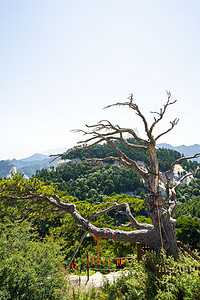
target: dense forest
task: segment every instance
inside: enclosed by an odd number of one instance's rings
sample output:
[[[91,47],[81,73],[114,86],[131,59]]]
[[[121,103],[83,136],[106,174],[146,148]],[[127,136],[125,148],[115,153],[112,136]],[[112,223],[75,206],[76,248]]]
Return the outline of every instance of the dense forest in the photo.
[[[66,191],[71,195],[76,197],[80,200],[87,200],[91,201],[101,200],[104,194],[105,195],[109,196],[113,193],[119,193],[117,194],[133,191],[138,194],[145,189],[144,185],[136,173],[130,169],[120,168],[118,166],[109,164],[97,166],[97,165],[85,163],[81,163],[75,164],[70,163],[62,168],[58,168],[54,171],[49,172],[49,171],[44,169],[36,173],[35,177],[45,182],[45,184],[49,184],[53,182],[60,190]]]
[[[23,200],[10,207],[2,195],[1,200],[1,220],[0,243],[1,247],[0,280],[1,285],[0,296],[4,299],[73,299],[73,293],[67,298],[63,295],[69,292],[69,287],[63,279],[63,265],[67,266],[74,251],[82,237],[83,233],[69,214],[61,214],[55,210],[51,210],[44,205],[41,210],[32,210]],[[119,166],[110,162],[105,164],[88,163],[84,158],[101,157],[114,154],[108,145],[104,144],[87,150],[79,150],[69,155],[71,159],[79,157],[82,161],[76,164],[70,162],[63,167],[37,171],[36,175],[28,180],[24,180],[21,175],[15,174],[12,179],[0,179],[0,189],[5,190],[11,187],[23,196],[27,188],[45,195],[57,194],[68,202],[74,202],[83,216],[89,218],[97,209],[109,207],[107,203],[115,201],[120,204],[125,202],[129,203],[133,215],[138,221],[150,223],[145,207],[146,189],[143,182],[134,171]],[[129,270],[136,268],[142,279],[138,281],[133,272],[127,277],[117,283],[113,287],[106,285],[108,289],[82,295],[80,299],[117,299],[136,299],[144,299],[149,295],[149,299],[167,299],[167,286],[162,280],[158,284],[142,264],[138,266],[134,260],[131,265],[127,262],[124,266]],[[180,240],[191,249],[200,251],[200,172],[198,171],[189,185],[181,185],[177,192],[178,208],[175,214],[178,222],[177,230],[177,240]],[[137,256],[135,243],[123,243],[112,240],[100,239],[99,244],[100,255],[107,257]],[[92,235],[88,234],[83,241],[73,261],[77,269],[69,269],[76,274],[83,274],[86,262],[86,251],[95,256],[98,250],[97,241]],[[103,223],[105,227],[127,230],[133,230],[128,227],[122,227],[127,221],[124,216],[109,212],[94,218],[93,224],[97,226]],[[196,275],[192,274],[177,279],[171,278],[170,284],[177,286],[187,278],[188,283],[178,289],[183,293],[200,293]],[[175,151],[162,148],[157,150],[161,171],[166,171],[174,160],[181,157],[181,154]],[[148,158],[144,152],[124,148],[123,151],[132,158],[148,164]],[[194,170],[198,164],[192,161],[184,161],[181,166],[187,171]],[[172,299],[179,293],[170,288]],[[116,261],[110,261],[110,268],[116,268]],[[95,262],[97,268],[103,268],[99,263]],[[199,299],[199,295],[186,299]],[[119,142],[118,147],[124,147]],[[42,280],[47,277],[51,280]]]
[[[133,170],[124,168],[114,165],[111,160],[110,163],[102,165],[87,163],[85,159],[95,158],[102,158],[106,156],[115,156],[115,153],[112,147],[107,144],[103,144],[101,145],[96,145],[93,147],[86,150],[78,150],[74,153],[70,153],[67,157],[69,159],[73,159],[78,158],[82,160],[82,163],[74,164],[69,163],[64,167],[55,169],[52,166],[52,173],[44,169],[40,171],[37,171],[35,177],[45,182],[45,184],[49,184],[53,182],[61,191],[67,191],[70,195],[78,197],[81,200],[85,200],[101,198],[101,195],[111,195],[113,192],[118,194],[130,192],[142,196],[145,189],[143,182]],[[161,173],[167,171],[172,163],[174,161],[181,157],[179,152],[163,148],[159,148],[157,154]],[[148,165],[149,163],[149,159],[147,153],[144,151],[132,149],[127,149],[122,143],[117,141],[116,143],[119,148],[130,158],[141,162]],[[195,170],[198,164],[196,161],[190,161],[184,160],[181,164],[186,171]],[[128,139],[129,143],[133,142],[133,139]],[[66,159],[65,155],[61,158]]]
[[[103,144],[99,144],[85,150],[78,149],[74,152],[67,155],[68,159],[78,158],[82,159],[89,158],[102,158],[108,156],[116,156],[116,154],[112,147],[109,144],[105,143]],[[169,169],[172,162],[176,160],[182,156],[179,152],[170,149],[162,148],[157,148],[157,154],[159,162],[159,166],[161,173]],[[128,148],[120,141],[115,141],[116,144],[120,150],[124,153],[130,158],[137,161],[141,161],[148,165],[149,163],[149,157],[146,151],[139,150]],[[180,164],[187,170],[194,170],[198,164],[196,161],[189,161],[185,160]],[[127,140],[129,143],[141,144],[132,138],[128,138]],[[63,154],[63,159],[67,158]],[[74,147],[77,148],[79,147]]]

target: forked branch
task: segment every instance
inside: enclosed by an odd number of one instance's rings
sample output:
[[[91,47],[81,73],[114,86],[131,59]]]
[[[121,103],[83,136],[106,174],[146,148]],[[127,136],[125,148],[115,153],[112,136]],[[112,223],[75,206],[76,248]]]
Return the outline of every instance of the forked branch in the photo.
[[[117,241],[131,242],[140,241],[147,242],[151,235],[153,235],[153,231],[154,227],[150,224],[140,223],[132,216],[129,205],[127,203],[119,204],[115,203],[111,206],[103,210],[95,212],[89,219],[85,219],[79,212],[76,208],[76,205],[71,203],[69,204],[61,201],[60,197],[57,195],[50,197],[44,197],[41,195],[35,195],[36,199],[38,199],[47,204],[44,204],[43,208],[49,207],[49,204],[56,208],[56,211],[62,211],[65,213],[70,213],[78,225],[85,230],[94,234],[99,237],[105,238],[105,234],[107,239],[113,239]],[[131,222],[133,228],[141,229],[139,230],[126,232],[126,231],[110,229],[111,228],[99,228],[93,225],[90,220],[98,216],[109,212],[115,210],[120,211],[118,210],[124,208],[128,218]],[[4,196],[3,197],[10,201],[10,200],[14,200],[15,196]],[[27,213],[33,213],[39,210],[34,209],[30,209]],[[26,196],[26,200],[33,200],[32,196]],[[16,202],[22,198],[20,197],[16,197]]]
[[[127,204],[129,203],[117,204],[115,201],[114,205],[104,210],[98,211],[100,212],[95,212],[92,217],[92,218],[97,216],[100,215],[104,214],[111,211],[116,210],[117,212],[117,213],[126,215],[130,222],[131,226],[132,227],[138,229],[153,229],[154,227],[153,225],[145,223],[139,223],[133,216],[131,212],[130,206]],[[118,210],[124,207],[125,211]],[[125,225],[124,227],[126,227]]]
[[[189,157],[182,157],[173,162],[169,170],[165,172],[166,179],[167,181],[165,186],[166,190],[166,193],[168,197],[170,205],[168,211],[171,217],[174,213],[177,207],[176,198],[176,190],[180,185],[187,177],[195,175],[199,169],[199,167],[198,166],[194,172],[192,172],[188,173],[182,176],[178,181],[171,189],[169,188],[170,184],[170,180],[169,173],[173,171],[175,165],[180,162],[187,159],[191,159],[196,158],[200,156],[200,153],[198,153],[194,155]]]
[[[196,155],[186,157],[182,157],[176,160],[171,164],[170,169],[165,172],[166,182],[166,192],[169,197],[170,195],[170,188],[169,190],[170,180],[169,173],[173,172],[174,166],[179,163],[183,161],[184,160],[192,159],[200,157],[200,153],[194,154]],[[198,167],[194,172],[189,173],[181,177],[176,185],[172,190],[171,188],[172,195],[173,193],[174,190],[174,194],[177,188],[181,183],[183,180],[189,176],[193,175],[198,171]]]
[[[144,116],[141,112],[137,104],[133,103],[133,94],[132,94],[128,97],[129,101],[128,102],[124,102],[120,103],[120,102],[109,105],[103,108],[109,108],[115,106],[127,106],[135,111],[136,114],[142,119],[145,129],[147,135],[150,140],[151,140],[152,137],[151,137],[149,129],[148,124],[145,117]],[[141,141],[141,140],[136,134],[136,140]],[[148,142],[144,140],[141,142],[146,143]]]
[[[126,133],[130,134],[134,139],[145,145],[147,142],[139,137],[133,129],[127,128],[122,128],[118,125],[113,125],[110,121],[106,120],[102,120],[97,123],[98,124],[92,125],[86,125],[87,128],[92,128],[92,131],[74,130],[72,131],[77,132],[81,132],[85,135],[92,135],[92,137],[78,142],[80,144],[87,143],[100,138],[107,137],[111,137],[114,139],[123,139],[123,134]],[[132,144],[132,148],[136,146],[138,149],[138,145]],[[143,146],[143,151],[147,148]]]
[[[154,128],[159,121],[161,121],[169,105],[171,105],[177,102],[177,100],[173,101],[170,102],[171,96],[171,92],[167,91],[167,94],[168,98],[166,103],[163,108],[163,110],[161,107],[160,112],[152,112],[150,113],[157,114],[158,114],[158,118],[154,117],[154,121],[151,126],[150,129],[150,134],[152,134]],[[157,137],[156,140],[161,136],[165,134],[171,130],[177,123],[175,123],[179,121],[174,121],[178,119],[176,119],[172,122],[170,122],[173,127],[169,129],[168,130]]]
[[[156,142],[161,136],[162,136],[168,133],[169,132],[178,124],[179,120],[180,119],[175,118],[177,119],[175,119],[172,121],[170,121],[171,127],[162,133],[158,135],[155,139]]]

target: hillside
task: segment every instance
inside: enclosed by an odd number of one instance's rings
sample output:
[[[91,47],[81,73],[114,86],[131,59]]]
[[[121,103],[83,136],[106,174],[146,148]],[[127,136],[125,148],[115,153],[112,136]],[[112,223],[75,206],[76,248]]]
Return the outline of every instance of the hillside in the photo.
[[[145,187],[142,181],[134,171],[130,169],[123,168],[112,162],[109,164],[98,165],[84,162],[83,159],[96,157],[100,158],[111,155],[114,156],[115,154],[112,148],[106,144],[101,144],[85,150],[78,150],[65,157],[58,163],[59,169],[58,167],[52,171],[45,170],[37,171],[35,176],[43,181],[47,184],[54,183],[60,190],[65,191],[81,200],[101,201],[103,195],[109,196],[113,193],[123,194],[124,193],[131,195],[135,194],[144,197],[145,191]],[[158,148],[157,153],[161,173],[164,177],[164,172],[169,169],[172,162],[181,157],[181,154],[177,151],[164,148]],[[149,164],[149,159],[146,152],[132,149],[128,149],[121,143],[117,142],[119,148],[128,156],[132,159],[136,160],[140,165]],[[182,173],[194,170],[197,166],[197,162],[187,161],[183,161],[181,166],[177,166],[171,176],[174,185],[178,181]],[[184,183],[190,183],[193,177],[188,177]],[[165,193],[165,189],[161,185],[161,189],[163,196]],[[76,161],[80,163],[72,163]]]

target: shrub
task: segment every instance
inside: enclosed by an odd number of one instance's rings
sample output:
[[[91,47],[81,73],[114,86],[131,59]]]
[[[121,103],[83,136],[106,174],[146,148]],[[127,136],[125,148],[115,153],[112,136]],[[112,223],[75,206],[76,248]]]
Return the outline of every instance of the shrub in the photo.
[[[62,268],[63,257],[60,253],[60,247],[54,243],[53,238],[47,238],[42,242],[38,240],[34,233],[31,233],[31,229],[28,223],[23,223],[21,224],[10,224],[2,225],[2,229],[0,231],[0,295],[1,299],[39,299],[65,299],[60,297],[62,297],[67,287]]]

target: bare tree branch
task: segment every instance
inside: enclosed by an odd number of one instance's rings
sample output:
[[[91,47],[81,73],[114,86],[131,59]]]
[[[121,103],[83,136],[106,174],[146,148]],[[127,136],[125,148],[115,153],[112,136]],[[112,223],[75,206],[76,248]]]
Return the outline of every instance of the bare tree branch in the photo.
[[[94,234],[99,237],[104,238],[106,234],[106,238],[111,239],[113,239],[117,241],[131,242],[139,240],[140,241],[147,241],[148,237],[154,234],[154,229],[130,231],[128,232],[119,230],[115,230],[108,228],[99,228],[93,225],[87,220],[83,218],[77,210],[74,210],[73,214],[72,212],[72,216],[79,225],[84,229]]]
[[[149,132],[150,130],[150,134],[152,134],[154,128],[157,123],[161,120],[162,120],[163,117],[165,113],[168,106],[173,104],[176,103],[177,100],[170,102],[171,94],[172,93],[167,91],[167,94],[168,98],[166,104],[165,103],[163,110],[161,107],[160,112],[150,112],[156,114],[160,115],[159,116],[156,120],[156,118],[154,118],[154,121],[151,126]],[[160,135],[156,138],[156,140],[161,136],[169,131],[169,130],[164,133]],[[172,123],[175,121],[171,122]]]
[[[177,207],[176,196],[176,190],[184,180],[188,177],[196,174],[199,169],[199,167],[198,166],[194,172],[192,172],[188,173],[181,177],[178,181],[175,186],[170,189],[169,188],[170,179],[167,173],[167,180],[166,189],[169,201],[170,207],[169,205],[168,211],[171,217],[174,213]],[[173,165],[169,171],[166,172],[174,171],[173,170],[173,168],[174,164],[171,165]],[[189,157],[192,158],[194,157]],[[195,156],[196,158],[196,155]]]
[[[116,103],[109,105],[105,107],[104,108],[104,109],[109,108],[115,106],[127,106],[131,107],[133,105],[134,107],[133,100],[133,94],[129,94],[131,95],[127,98],[129,101],[129,102]]]
[[[85,125],[89,128],[95,127],[93,128],[97,129],[90,132],[88,132],[78,129],[72,131],[77,132],[81,132],[85,134],[83,135],[91,135],[93,136],[89,138],[78,142],[78,144],[83,144],[83,146],[79,146],[69,150],[63,153],[54,155],[50,155],[50,157],[54,157],[54,159],[50,162],[52,162],[56,159],[63,156],[63,155],[67,155],[74,152],[78,150],[83,150],[88,149],[102,142],[105,142],[107,137],[111,138],[110,139],[122,141],[126,146],[131,148],[134,149],[143,150],[147,151],[147,147],[143,145],[138,145],[130,143],[129,143],[123,138],[122,134],[124,133],[128,133],[132,135],[135,139],[144,144],[147,142],[137,136],[134,130],[127,128],[120,128],[119,126],[115,126],[110,123],[110,122],[106,120],[102,120],[96,125]],[[104,130],[110,130],[108,129],[112,129],[114,130],[106,134],[105,132],[101,134],[97,131]],[[119,137],[115,136],[117,134],[121,135]],[[103,122],[108,122],[108,124],[104,124]],[[91,142],[94,141],[92,144],[87,144]]]
[[[91,132],[88,132],[80,130],[76,130],[76,132],[84,132],[84,135],[93,135],[91,138],[83,140],[78,142],[79,144],[86,143],[90,142],[92,140],[104,137],[111,137],[114,139],[116,139],[115,135],[118,134],[120,134],[121,139],[123,133],[128,133],[134,137],[135,139],[143,144],[147,144],[146,140],[141,139],[136,133],[133,129],[127,128],[122,128],[118,125],[113,125],[110,121],[106,120],[102,120],[95,125],[86,125],[86,127],[90,128],[94,128],[93,129]],[[98,133],[101,131],[103,131],[102,135]],[[143,146],[144,147],[143,150],[145,150],[147,148]],[[107,134],[106,131],[109,131]]]
[[[152,139],[146,119],[142,113],[141,112],[137,104],[133,103],[133,94],[132,94],[128,97],[129,101],[130,102],[116,103],[112,104],[105,107],[103,108],[109,108],[115,106],[127,106],[135,111],[138,116],[142,119],[145,129],[147,135],[150,140]],[[141,139],[136,136],[136,140],[141,141]],[[148,142],[144,140],[141,142],[145,143]]]
[[[158,135],[155,139],[156,142],[161,136],[162,136],[168,133],[169,132],[178,124],[179,120],[180,119],[175,118],[177,119],[174,119],[174,120],[170,122],[171,126],[171,127],[164,132]]]
[[[126,212],[122,211],[117,212],[124,215],[126,215],[129,220],[131,224],[131,227],[138,229],[153,229],[154,227],[153,225],[146,223],[139,223],[133,216],[131,212],[130,207],[127,203],[124,203],[125,211]]]
[[[169,187],[170,183],[169,172],[170,174],[173,170],[175,165],[181,162],[181,161],[191,159],[196,158],[200,156],[200,153],[198,153],[192,156],[186,157],[182,157],[176,160],[171,164],[170,169],[165,172],[166,181],[167,181],[165,186],[166,192],[168,196],[169,198],[170,196],[170,191]],[[172,189],[171,190],[172,194],[175,194],[175,191],[176,189],[186,177],[193,175],[198,171],[198,167],[194,172],[190,173],[189,173],[185,175],[181,178],[179,180],[175,187]]]
[[[107,156],[109,157],[101,158],[88,158],[90,159],[86,158],[87,161],[97,162],[101,162],[112,161],[110,160],[115,161],[117,161],[115,162],[120,161],[120,158],[119,157]]]
[[[97,212],[94,213],[92,217],[92,218],[97,216],[100,215],[104,214],[113,210],[117,210],[118,213],[126,215],[130,222],[132,227],[138,229],[153,229],[154,227],[153,225],[145,223],[139,223],[133,216],[131,212],[130,207],[127,203],[120,204],[114,203],[114,205],[104,210]],[[125,208],[125,212],[121,211],[118,210],[121,208]]]
[[[140,176],[146,181],[147,179],[148,173],[143,171],[138,165],[135,161],[127,157],[117,146],[112,140],[107,139],[108,145],[109,143],[116,152],[119,155],[121,164],[132,169]]]
[[[173,169],[175,165],[176,164],[177,164],[183,161],[184,160],[186,160],[200,157],[200,153],[196,153],[195,155],[186,157],[182,157],[174,161],[171,165],[169,170],[165,172],[166,178],[168,174],[173,171]]]

